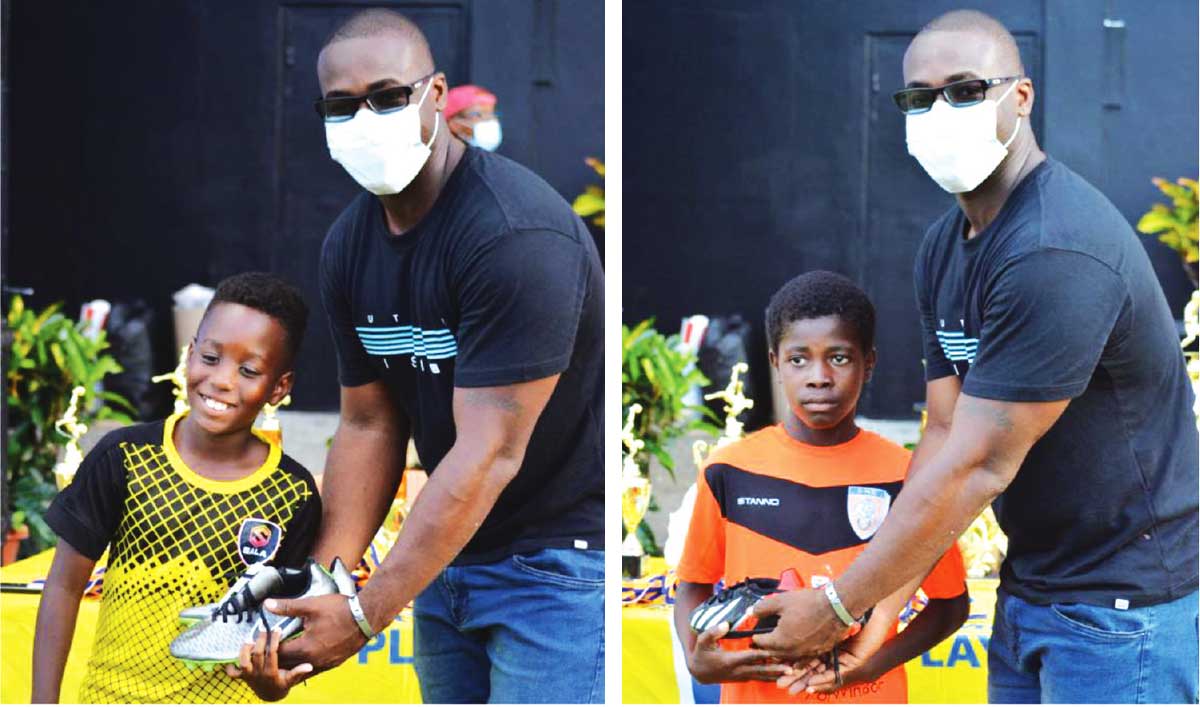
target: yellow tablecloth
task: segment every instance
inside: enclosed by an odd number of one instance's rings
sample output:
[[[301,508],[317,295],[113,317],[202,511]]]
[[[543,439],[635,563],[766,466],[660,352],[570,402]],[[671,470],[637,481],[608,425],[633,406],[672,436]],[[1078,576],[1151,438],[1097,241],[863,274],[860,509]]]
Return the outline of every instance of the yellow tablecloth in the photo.
[[[407,610],[389,628],[370,642],[359,653],[334,670],[317,676],[294,688],[283,702],[333,704],[356,703],[421,703],[421,698],[416,675],[412,665],[413,648],[411,616]],[[31,693],[31,658],[39,595],[2,592],[0,599],[0,703],[28,703]],[[100,601],[88,599],[81,604],[74,639],[65,672],[61,695],[64,702],[75,702],[91,648]],[[6,583],[22,583],[46,577],[54,551],[48,551],[0,570],[0,580]]]
[[[987,644],[989,640],[998,581],[994,579],[972,579],[967,582],[971,600],[970,617],[957,633],[923,655],[906,664],[909,688],[909,701],[913,703],[976,704],[987,702],[986,685]],[[622,702],[662,704],[691,702],[691,682],[671,625],[672,606],[661,605],[628,605],[622,610]]]

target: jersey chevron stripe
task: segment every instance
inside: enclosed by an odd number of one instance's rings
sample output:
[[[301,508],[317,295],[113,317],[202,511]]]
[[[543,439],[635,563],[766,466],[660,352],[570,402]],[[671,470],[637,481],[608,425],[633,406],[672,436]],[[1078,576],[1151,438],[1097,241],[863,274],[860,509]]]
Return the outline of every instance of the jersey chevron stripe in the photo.
[[[797,482],[748,471],[728,464],[714,463],[705,468],[705,477],[724,517],[727,521],[810,554],[817,555],[860,545],[866,542],[853,531],[847,512],[848,485],[814,487]],[[902,486],[902,481],[854,485],[886,490],[894,500]],[[762,504],[752,502],[761,499],[778,500],[778,504]]]

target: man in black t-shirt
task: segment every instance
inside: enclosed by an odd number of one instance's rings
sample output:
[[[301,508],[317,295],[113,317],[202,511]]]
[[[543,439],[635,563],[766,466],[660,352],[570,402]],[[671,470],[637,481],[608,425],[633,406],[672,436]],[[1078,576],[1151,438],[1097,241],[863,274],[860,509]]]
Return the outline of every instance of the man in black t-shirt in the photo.
[[[356,599],[331,598],[281,603],[280,612],[304,617],[305,633],[281,649],[282,660],[327,669],[349,657],[415,598],[415,665],[425,702],[603,702],[602,274],[596,248],[584,225],[560,196],[537,176],[506,158],[466,146],[448,132],[442,113],[448,88],[419,29],[400,14],[368,9],[351,17],[327,42],[317,62],[323,97],[317,103],[332,156],[367,190],[352,201],[329,230],[321,255],[320,289],[338,354],[342,400],[340,421],[322,482],[326,514],[314,554],[320,561],[360,555],[383,519],[402,476],[404,451],[411,435],[430,477],[387,558]]]
[[[795,592],[766,600],[755,609],[761,615],[781,614],[778,630],[755,641],[788,656],[813,654],[843,636],[848,622],[933,563],[989,502],[1009,539],[989,646],[989,700],[993,702],[1197,702],[1197,575],[1198,441],[1192,394],[1172,316],[1142,245],[1118,210],[1087,182],[1040,150],[1028,122],[1035,95],[1009,31],[982,12],[954,11],[931,22],[914,38],[903,60],[907,87],[894,96],[906,119],[908,150],[939,185],[957,196],[957,205],[930,227],[915,263],[916,290],[925,338],[928,426],[914,455],[905,487],[867,551],[824,592]]]

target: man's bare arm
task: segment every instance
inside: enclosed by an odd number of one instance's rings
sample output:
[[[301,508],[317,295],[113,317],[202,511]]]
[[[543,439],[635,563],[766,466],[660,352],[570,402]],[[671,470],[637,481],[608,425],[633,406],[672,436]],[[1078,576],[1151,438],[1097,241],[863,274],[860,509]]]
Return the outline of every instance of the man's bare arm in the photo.
[[[990,400],[960,394],[954,409],[951,428],[942,446],[926,463],[912,466],[909,476],[885,522],[864,551],[836,583],[837,592],[851,613],[859,614],[910,579],[914,567],[921,571],[930,568],[984,508],[1010,484],[1030,448],[1058,420],[1070,400],[1041,403],[1014,403]]]
[[[436,467],[408,517],[390,554],[359,596],[372,627],[382,628],[454,559],[479,528],[499,496],[519,471],[532,432],[560,377],[556,375],[534,381],[506,386],[478,388],[455,388],[453,402],[457,441]]]
[[[327,460],[322,482],[323,518],[312,556],[327,566],[334,557],[339,557],[352,569],[385,519],[403,476],[405,455],[409,437],[409,420],[392,400],[384,382],[377,381],[362,386],[342,388],[340,419]]]
[[[926,424],[920,440],[915,449],[909,467],[910,471],[926,464],[937,454],[949,435],[955,406],[961,391],[961,381],[954,375],[930,381],[926,385]]]
[[[927,572],[973,520],[1011,482],[1030,448],[1056,421],[1069,404],[1068,400],[1043,403],[1007,403],[960,394],[954,407],[950,431],[935,453],[910,468],[909,476],[883,524],[864,551],[833,585],[849,613],[859,616],[917,574]],[[812,589],[776,594],[754,605],[756,616],[780,615],[776,630],[753,637],[756,645],[773,650],[782,658],[793,659],[820,654],[842,639],[845,628],[822,593]]]

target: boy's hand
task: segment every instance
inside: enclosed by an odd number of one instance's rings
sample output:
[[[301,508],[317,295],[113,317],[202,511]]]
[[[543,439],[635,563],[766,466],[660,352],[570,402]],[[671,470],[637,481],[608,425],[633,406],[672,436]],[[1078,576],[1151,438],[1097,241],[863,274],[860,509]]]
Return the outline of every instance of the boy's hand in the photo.
[[[843,687],[858,683],[875,681],[879,677],[869,659],[879,647],[877,640],[865,639],[865,634],[861,634],[839,645],[837,650],[838,670],[827,667],[820,659],[815,659],[807,665],[777,680],[777,686],[794,695],[804,690],[811,694],[818,693],[831,693]]]
[[[716,642],[730,630],[730,623],[724,622],[700,634],[687,658],[688,669],[699,682],[707,684],[756,680],[769,682],[777,679],[789,669],[787,665],[769,662],[771,658],[769,651],[755,649],[736,651],[725,651]]]
[[[281,633],[277,630],[267,631],[261,630],[256,633],[255,641],[242,645],[238,666],[226,665],[226,671],[229,676],[246,681],[259,698],[268,701],[277,701],[286,696],[292,686],[308,677],[312,670],[312,665],[307,663],[302,664],[290,670],[280,671],[278,665],[278,649]]]

